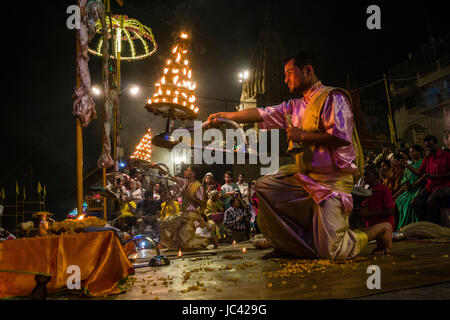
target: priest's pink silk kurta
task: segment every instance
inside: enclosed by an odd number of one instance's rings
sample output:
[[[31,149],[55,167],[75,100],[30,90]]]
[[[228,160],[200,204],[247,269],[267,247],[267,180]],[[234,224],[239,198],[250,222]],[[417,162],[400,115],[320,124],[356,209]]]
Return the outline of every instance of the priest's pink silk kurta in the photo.
[[[319,121],[319,130],[349,142],[349,146],[336,149],[330,149],[318,146],[314,150],[312,155],[310,172],[299,172],[294,174],[284,173],[281,169],[278,174],[266,176],[257,181],[256,190],[260,205],[258,217],[258,225],[266,238],[280,251],[304,257],[318,257],[332,259],[342,259],[354,257],[367,245],[367,236],[363,231],[349,229],[348,216],[353,207],[352,195],[332,185],[317,181],[311,177],[320,176],[326,181],[334,181],[350,176],[358,170],[354,163],[355,153],[353,146],[353,116],[348,98],[342,93],[338,91],[332,91],[325,101]],[[302,127],[302,121],[308,104],[314,95],[325,89],[319,81],[306,93],[302,99],[294,99],[276,106],[257,109],[264,120],[258,124],[261,129],[287,129],[285,117],[286,113],[292,115],[292,125],[296,127]]]
[[[324,106],[319,124],[321,130],[325,131],[329,134],[337,137],[350,143],[349,146],[330,151],[328,148],[320,147],[314,151],[312,162],[312,171],[313,173],[334,175],[337,167],[343,172],[352,174],[357,172],[357,167],[353,162],[355,159],[355,152],[353,146],[353,114],[351,111],[350,103],[343,93],[336,91],[330,94],[326,100]],[[264,121],[257,124],[262,129],[287,129],[287,125],[285,119],[285,114],[292,114],[292,125],[295,127],[301,127],[303,116],[310,100],[322,87],[322,83],[319,80],[304,96],[304,98],[290,100],[279,105],[262,108],[257,108]],[[312,179],[306,174],[297,173],[298,176],[307,187],[305,188],[317,204],[320,204],[323,200],[339,196],[343,203],[346,213],[350,213],[353,207],[353,203],[351,194],[333,191]]]

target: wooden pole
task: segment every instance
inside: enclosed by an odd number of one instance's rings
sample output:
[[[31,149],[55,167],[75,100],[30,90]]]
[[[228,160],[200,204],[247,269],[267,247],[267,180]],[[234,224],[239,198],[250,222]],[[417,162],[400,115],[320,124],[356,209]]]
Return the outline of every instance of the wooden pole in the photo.
[[[387,99],[389,112],[388,116],[389,118],[389,127],[391,136],[391,140],[394,144],[396,149],[398,148],[397,133],[396,135],[395,121],[393,115],[391,106],[389,93],[386,76],[387,75],[383,74],[384,81]]]
[[[103,212],[104,220],[107,221],[107,199],[105,196],[103,199]],[[104,166],[102,169],[103,174],[102,184],[103,188],[106,188],[106,169]]]
[[[17,228],[18,220],[18,207],[17,205],[18,197],[16,192],[16,199],[15,204],[16,208],[16,212],[15,216],[16,224],[15,224]]]
[[[22,222],[24,222],[25,206],[25,188],[24,186],[24,191],[22,203]]]
[[[82,215],[83,213],[83,147],[82,127],[80,119],[76,116],[76,152],[77,174],[77,216]],[[78,56],[80,51],[79,36],[77,30],[76,45],[76,49],[77,65],[78,63]],[[77,67],[76,78],[76,83],[78,89],[81,82],[78,70],[78,65]]]
[[[116,63],[117,69],[116,67],[117,87],[117,93],[120,97],[121,83],[121,50],[119,50],[119,42],[121,42],[121,35],[119,32],[119,36],[116,40],[115,46],[116,50]],[[117,105],[115,103],[114,108],[114,162],[116,163],[118,160],[118,147],[117,143],[118,127]],[[120,28],[124,27],[123,26],[123,15],[121,18],[120,24]]]
[[[103,216],[105,221],[107,221],[107,198],[103,196]],[[102,172],[102,187],[106,189],[106,169],[103,165]],[[103,111],[102,116],[102,142],[104,139],[104,121],[105,115]],[[110,15],[110,0],[106,0],[106,13]],[[109,64],[107,65],[108,71],[108,84],[110,88],[109,77]],[[105,74],[103,71],[103,76],[105,76]],[[106,101],[106,96],[105,99],[104,104]],[[112,24],[111,26],[111,31],[112,29]],[[106,22],[106,18],[105,16],[105,20]],[[109,51],[108,49],[108,53],[109,55]],[[102,58],[105,59],[105,57]]]

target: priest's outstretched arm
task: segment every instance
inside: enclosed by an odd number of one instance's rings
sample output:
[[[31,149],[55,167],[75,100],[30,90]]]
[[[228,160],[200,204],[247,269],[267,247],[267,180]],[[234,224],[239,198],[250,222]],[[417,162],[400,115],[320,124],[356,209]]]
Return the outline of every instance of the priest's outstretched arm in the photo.
[[[341,139],[326,132],[307,132],[295,127],[286,128],[288,139],[297,142],[305,142],[333,148],[337,148],[350,145],[348,141]],[[211,114],[208,119],[208,120],[212,122],[212,126],[218,126],[219,122],[216,118],[223,118],[234,121],[238,123],[251,123],[264,122],[263,118],[257,108],[251,108],[240,111],[232,112],[222,112]]]
[[[222,112],[211,114],[208,118],[209,121],[212,121],[212,125],[219,125],[217,118],[222,118],[226,119],[231,120],[238,123],[249,123],[264,122],[262,117],[256,108],[246,109],[241,111],[231,112]]]

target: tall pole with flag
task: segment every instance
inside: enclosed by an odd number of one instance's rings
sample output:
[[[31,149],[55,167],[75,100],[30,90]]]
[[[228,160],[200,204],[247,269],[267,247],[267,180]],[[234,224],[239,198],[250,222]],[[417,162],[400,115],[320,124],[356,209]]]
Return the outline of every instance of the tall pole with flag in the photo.
[[[76,149],[77,179],[77,208],[79,213],[82,209],[83,199],[83,137],[81,120],[76,116]],[[77,30],[76,35],[76,56],[78,57],[80,54],[80,39],[79,30]],[[77,70],[76,75],[76,86],[78,90],[81,85],[81,81],[79,72]],[[78,5],[84,9],[86,6],[82,7],[80,1],[78,1]],[[77,69],[80,67],[77,59]]]
[[[43,208],[44,212],[46,210],[45,205],[46,207],[46,187],[44,184],[43,191]]]
[[[42,203],[41,199],[42,201],[41,197],[42,189],[40,182],[38,182],[37,190],[39,197],[38,196],[39,200],[39,208],[41,212],[42,210]]]
[[[26,195],[26,190],[24,185],[23,187],[23,191],[22,206],[22,222],[24,222],[25,205]]]
[[[4,204],[5,195],[5,191],[3,186],[2,186],[0,191],[1,193],[0,210],[0,228],[2,224],[2,217],[4,208],[3,204]]]
[[[391,104],[387,82],[386,76],[385,74],[383,75],[385,87],[388,105],[389,114],[388,115],[389,128],[391,137],[391,143],[393,143],[394,144],[396,149],[398,148],[398,144],[396,131],[394,119],[392,111]]]
[[[15,215],[16,219],[16,227],[18,222],[18,220],[17,222],[18,212],[18,201],[19,189],[19,185],[17,179],[16,182],[16,199],[15,203],[16,213]]]

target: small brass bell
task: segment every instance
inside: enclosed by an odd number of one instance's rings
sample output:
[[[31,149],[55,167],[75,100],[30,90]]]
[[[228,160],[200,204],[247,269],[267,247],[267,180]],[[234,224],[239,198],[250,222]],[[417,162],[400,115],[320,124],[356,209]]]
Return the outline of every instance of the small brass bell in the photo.
[[[302,146],[297,142],[295,142],[291,140],[288,141],[288,146],[287,153],[294,155],[302,152]],[[290,114],[286,114],[285,117],[288,127],[293,127],[292,122],[292,115]]]

